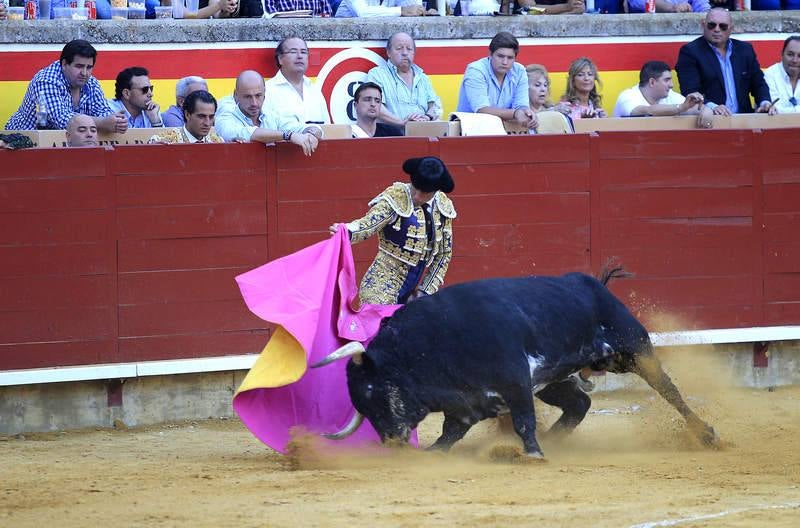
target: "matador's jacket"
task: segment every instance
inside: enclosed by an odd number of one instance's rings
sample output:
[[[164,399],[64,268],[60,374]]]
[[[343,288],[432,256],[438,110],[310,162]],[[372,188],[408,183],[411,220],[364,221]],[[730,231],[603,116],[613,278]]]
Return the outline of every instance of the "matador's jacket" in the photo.
[[[427,233],[423,206],[414,207],[411,195],[410,184],[396,182],[369,202],[370,209],[365,216],[347,224],[352,243],[358,243],[378,233],[378,253],[361,282],[359,294],[361,303],[380,304],[396,304],[401,290],[411,270],[422,264],[427,267],[417,287],[427,295],[437,291],[442,284],[450,262],[452,253],[452,220],[457,216],[452,201],[441,191],[436,192],[431,203],[431,221],[434,233]]]

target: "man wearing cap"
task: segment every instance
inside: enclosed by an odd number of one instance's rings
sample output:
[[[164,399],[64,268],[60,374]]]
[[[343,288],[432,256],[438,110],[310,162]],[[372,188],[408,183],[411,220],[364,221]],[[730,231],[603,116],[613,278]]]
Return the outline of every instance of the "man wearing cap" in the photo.
[[[454,189],[454,182],[443,162],[435,157],[406,159],[402,168],[410,177],[410,183],[396,182],[369,202],[370,209],[363,217],[346,224],[352,243],[358,243],[378,233],[379,251],[361,282],[359,295],[361,303],[378,304],[403,304],[419,296],[435,293],[442,284],[452,256],[452,222],[456,215],[453,203],[446,195]],[[335,223],[328,229],[334,234],[340,224]]]

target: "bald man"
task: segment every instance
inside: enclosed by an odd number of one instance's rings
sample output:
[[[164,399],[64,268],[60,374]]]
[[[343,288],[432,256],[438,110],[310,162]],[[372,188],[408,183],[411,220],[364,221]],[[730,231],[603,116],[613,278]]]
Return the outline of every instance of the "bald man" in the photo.
[[[97,127],[93,119],[87,115],[76,113],[69,121],[65,132],[66,136],[67,146],[72,147],[98,147],[97,132]]]
[[[268,143],[283,141],[291,142],[301,147],[306,156],[310,156],[317,148],[318,138],[299,127],[282,127],[275,115],[267,115],[263,109],[265,94],[265,83],[263,77],[256,71],[248,70],[238,74],[234,94],[221,99],[216,116],[215,128],[218,134],[226,141],[246,141]]]

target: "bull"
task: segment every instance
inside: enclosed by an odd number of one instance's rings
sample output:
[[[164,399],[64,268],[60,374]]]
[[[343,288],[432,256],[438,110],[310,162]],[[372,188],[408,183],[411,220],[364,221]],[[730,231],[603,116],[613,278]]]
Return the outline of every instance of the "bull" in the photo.
[[[340,438],[353,432],[366,416],[383,440],[407,440],[410,433],[431,411],[444,413],[442,433],[431,447],[447,450],[480,420],[510,413],[515,432],[522,440],[527,456],[544,458],[536,436],[536,423],[533,396],[563,411],[549,431],[558,434],[568,434],[583,420],[591,405],[591,398],[578,387],[572,374],[586,366],[615,373],[634,373],[640,376],[683,416],[691,432],[707,445],[716,445],[718,438],[713,428],[692,412],[654,354],[648,332],[629,310],[606,288],[610,279],[626,274],[620,267],[604,269],[599,279],[577,272],[557,277],[543,276],[489,279],[455,285],[407,304],[385,320],[367,350],[358,342],[349,343],[311,367],[319,367],[350,356],[346,369],[350,397],[357,412],[350,424],[330,438]]]

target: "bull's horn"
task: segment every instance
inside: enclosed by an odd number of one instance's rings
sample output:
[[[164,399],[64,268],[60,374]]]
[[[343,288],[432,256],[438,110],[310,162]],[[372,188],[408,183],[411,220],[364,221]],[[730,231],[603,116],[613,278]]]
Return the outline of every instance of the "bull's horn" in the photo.
[[[316,368],[324,366],[343,358],[360,355],[360,354],[365,352],[364,346],[359,341],[351,341],[330,354],[319,362],[311,365],[311,368]],[[360,362],[355,359],[356,364]]]
[[[340,440],[346,438],[354,433],[361,425],[364,420],[364,416],[360,413],[357,410],[350,422],[341,430],[335,433],[326,433],[322,435],[326,438],[334,440]]]

